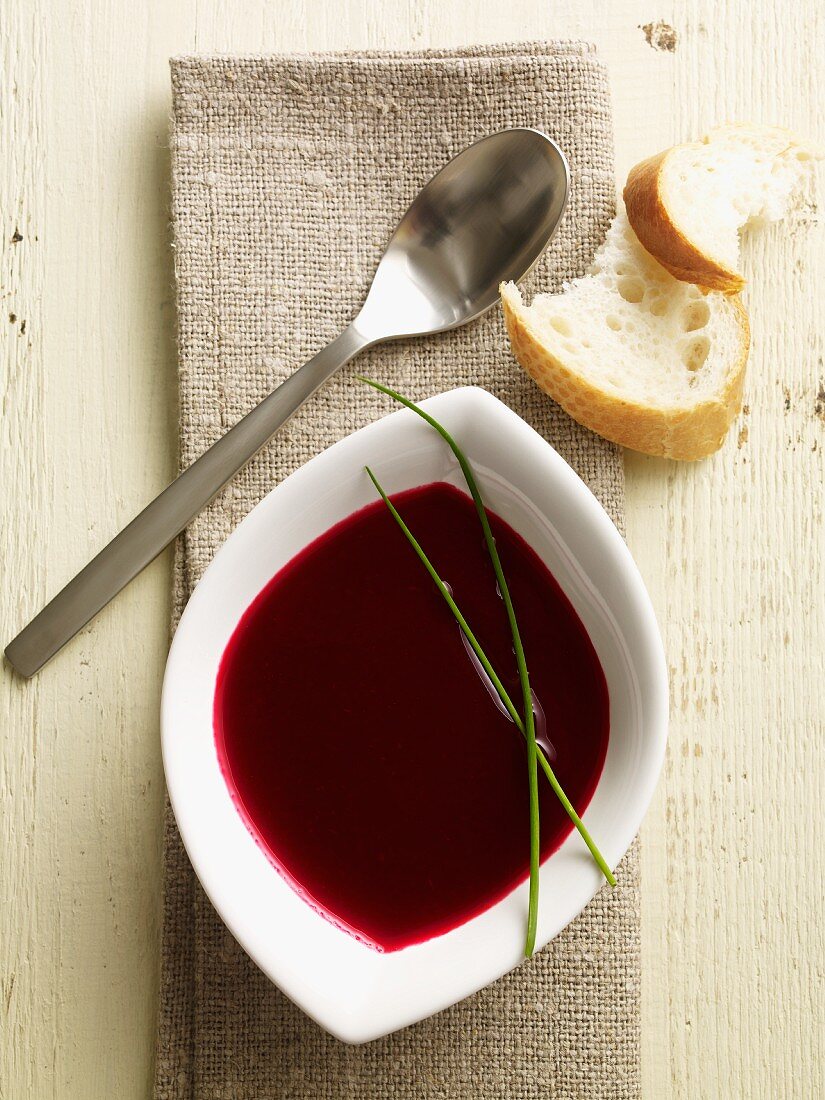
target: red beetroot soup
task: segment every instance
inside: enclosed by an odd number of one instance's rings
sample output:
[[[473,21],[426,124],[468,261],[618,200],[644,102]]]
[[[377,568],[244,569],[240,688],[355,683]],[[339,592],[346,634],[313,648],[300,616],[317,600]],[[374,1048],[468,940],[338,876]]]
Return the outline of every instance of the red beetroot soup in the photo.
[[[378,501],[340,522],[297,555],[267,585],[244,614],[224,653],[213,704],[217,750],[230,791],[251,832],[294,888],[323,915],[380,950],[395,951],[453,929],[493,905],[528,876],[529,814],[525,743],[472,663],[456,621],[383,503]],[[605,678],[592,643],[571,604],[539,557],[507,523],[491,514],[493,530],[518,617],[542,730],[559,780],[580,813],[588,805],[602,769],[608,741],[609,707]],[[439,482],[395,495],[394,502],[442,576],[519,709],[521,698],[507,619],[471,499],[453,487]],[[571,824],[540,771],[542,857],[547,858],[570,832]]]

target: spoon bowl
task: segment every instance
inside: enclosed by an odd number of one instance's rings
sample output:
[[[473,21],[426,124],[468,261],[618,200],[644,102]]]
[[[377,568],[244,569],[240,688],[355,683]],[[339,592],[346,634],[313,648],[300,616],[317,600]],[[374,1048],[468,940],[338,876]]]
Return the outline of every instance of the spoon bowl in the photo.
[[[569,173],[566,159],[556,144],[540,131],[524,128],[506,130],[479,140],[456,156],[424,186],[397,226],[380,263],[364,306],[353,324],[374,341],[437,333],[458,327],[480,316],[498,302],[500,282],[522,279],[545,250],[563,213],[569,189]]]

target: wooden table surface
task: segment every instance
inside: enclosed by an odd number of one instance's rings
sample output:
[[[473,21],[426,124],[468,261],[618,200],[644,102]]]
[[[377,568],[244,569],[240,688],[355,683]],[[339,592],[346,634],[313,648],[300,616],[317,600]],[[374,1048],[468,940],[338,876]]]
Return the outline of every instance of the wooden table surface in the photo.
[[[170,479],[176,464],[173,258],[169,245],[168,56],[179,53],[441,45],[572,36],[594,39],[611,69],[619,179],[636,160],[727,118],[777,122],[822,140],[823,9],[818,0],[782,5],[744,0],[586,0],[490,0],[460,5],[418,0],[280,0],[7,0],[0,9],[0,277],[2,588],[2,643]],[[813,201],[787,225],[758,236],[745,248],[753,339],[745,412],[720,454],[697,465],[679,465],[627,453],[629,543],[650,588],[665,639],[672,681],[672,728],[666,768],[643,832],[644,1098],[812,1098],[825,1095],[822,1046],[823,888],[823,491],[825,226]],[[129,1100],[150,1094],[158,965],[162,779],[158,732],[159,691],[167,643],[169,557],[165,554],[38,677],[26,683],[2,669],[0,798],[0,1097]]]

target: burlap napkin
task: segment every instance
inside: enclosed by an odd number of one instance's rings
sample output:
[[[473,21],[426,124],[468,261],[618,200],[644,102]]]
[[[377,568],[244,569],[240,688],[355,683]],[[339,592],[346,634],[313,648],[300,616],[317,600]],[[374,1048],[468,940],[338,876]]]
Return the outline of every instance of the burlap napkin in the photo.
[[[563,225],[532,281],[546,289],[582,272],[603,234],[615,206],[611,126],[606,74],[591,49],[578,43],[548,43],[443,52],[240,58],[181,58],[172,63],[174,219],[180,336],[181,463],[187,465],[254,404],[343,327],[360,304],[391,228],[423,182],[471,140],[511,125],[537,126],[556,138],[570,159],[573,190]],[[464,1003],[401,1033],[359,1048],[347,1047],[323,1033],[262,976],[226,930],[197,884],[170,814],[166,828],[165,904],[156,1086],[158,1100],[270,1100],[589,1097],[637,1097],[639,1077],[639,913],[637,857],[633,851],[621,867],[619,889],[602,891],[578,920],[534,960]],[[466,383],[482,384],[530,422],[565,455],[622,525],[623,469],[616,449],[575,425],[530,383],[510,356],[498,309],[478,323],[445,336],[372,349],[360,368],[417,399]],[[176,616],[219,544],[255,503],[282,478],[332,442],[388,410],[389,405],[344,372],[317,395],[184,534],[176,561]]]

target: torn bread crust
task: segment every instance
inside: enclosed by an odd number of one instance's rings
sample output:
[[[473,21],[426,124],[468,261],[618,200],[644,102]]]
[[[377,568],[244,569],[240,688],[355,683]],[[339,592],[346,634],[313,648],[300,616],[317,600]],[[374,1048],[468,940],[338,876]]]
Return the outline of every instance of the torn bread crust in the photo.
[[[677,279],[729,294],[739,293],[745,283],[743,276],[718,262],[698,249],[672,218],[668,206],[662,198],[662,180],[668,159],[674,150],[667,150],[638,164],[630,171],[623,195],[629,221],[641,243],[654,258]]]
[[[676,278],[731,295],[740,291],[746,282],[738,269],[738,231],[750,221],[776,221],[798,205],[804,182],[810,177],[813,161],[822,158],[823,152],[781,128],[730,124],[713,129],[699,142],[676,146],[641,162],[630,171],[623,195],[629,221],[640,241],[652,256]],[[727,250],[718,244],[725,240]]]

